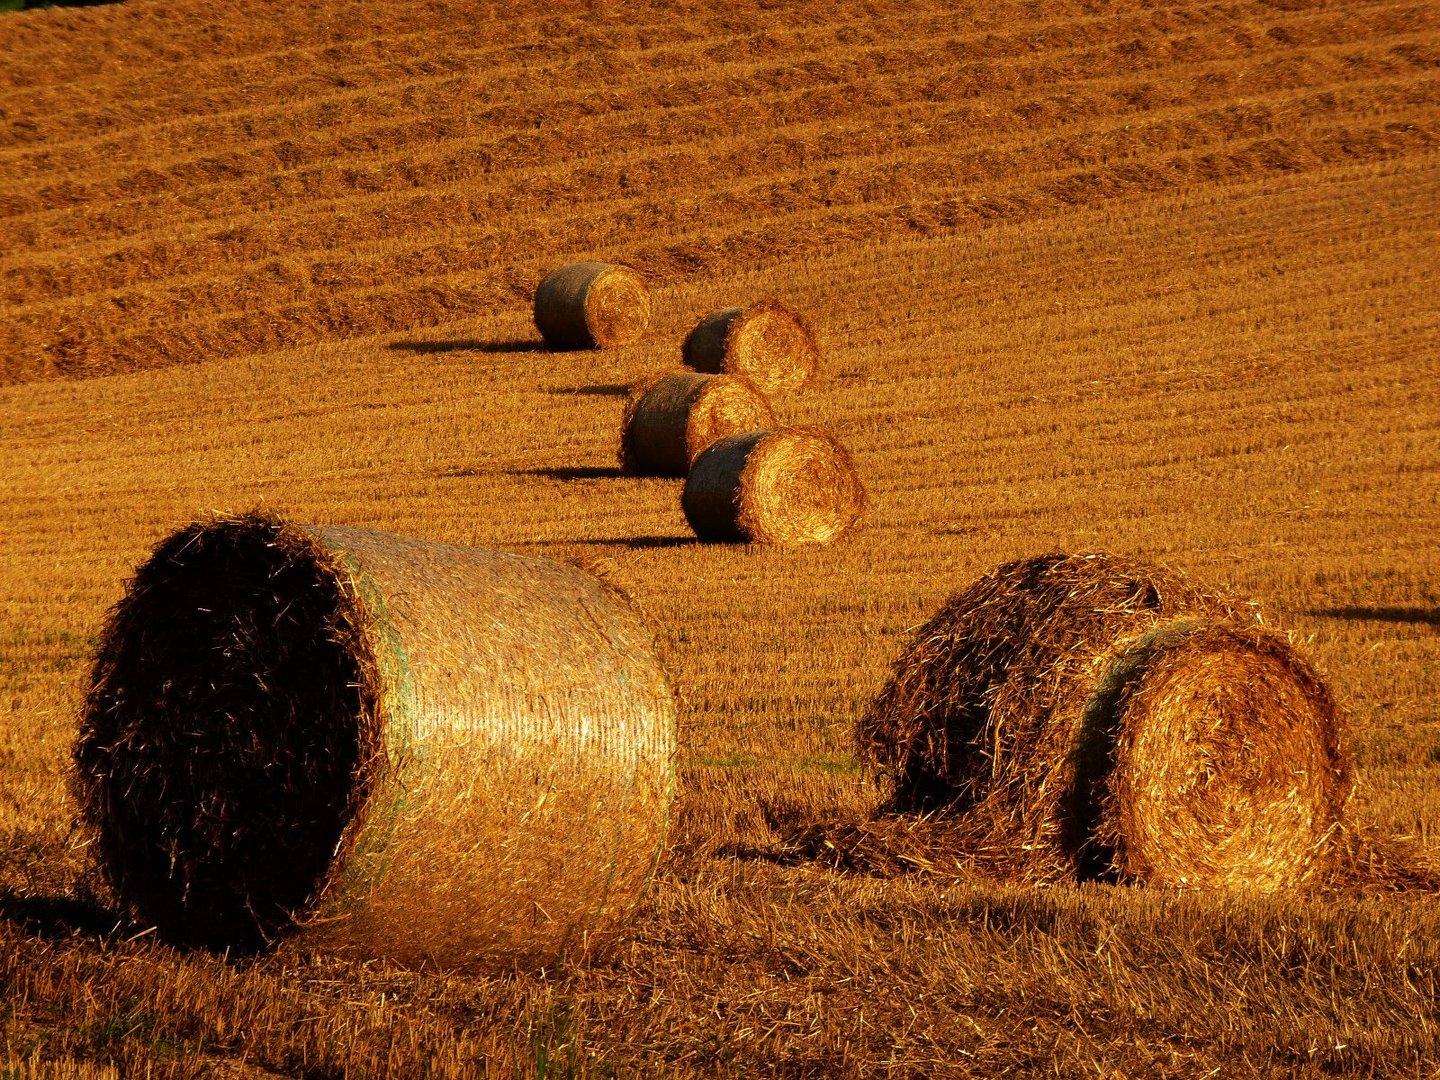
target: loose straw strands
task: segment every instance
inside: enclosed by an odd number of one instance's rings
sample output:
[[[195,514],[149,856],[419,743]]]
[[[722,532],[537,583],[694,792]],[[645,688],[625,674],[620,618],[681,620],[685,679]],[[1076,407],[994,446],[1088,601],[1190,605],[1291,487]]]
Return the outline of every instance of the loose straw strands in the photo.
[[[1279,888],[1311,879],[1327,862],[1352,780],[1339,714],[1324,683],[1282,636],[1257,624],[1247,606],[1198,590],[1177,574],[1130,564],[1114,556],[1057,554],[1005,565],[958,594],[918,632],[858,728],[862,756],[890,777],[889,811],[934,815],[947,821],[947,834],[972,856],[1029,881],[1095,876],[1177,885]]]

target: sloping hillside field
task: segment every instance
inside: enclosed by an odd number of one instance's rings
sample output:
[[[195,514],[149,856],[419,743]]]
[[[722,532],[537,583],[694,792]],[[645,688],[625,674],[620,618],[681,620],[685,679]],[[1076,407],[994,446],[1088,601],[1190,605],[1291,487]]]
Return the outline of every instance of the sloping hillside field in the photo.
[[[685,3],[128,3],[0,14],[0,1070],[0,1076],[1236,1076],[1432,1076],[1440,1060],[1440,373],[1440,9],[1430,0]],[[619,943],[546,969],[459,974],[335,956],[300,936],[257,958],[179,950],[118,912],[97,878],[71,793],[70,756],[105,615],[157,541],[194,520],[258,509],[294,522],[356,527],[571,562],[628,592],[653,635],[677,697],[678,789],[664,854]],[[1102,550],[1175,569],[1207,587],[1250,598],[1324,676],[1347,719],[1356,768],[1345,828],[1368,852],[1345,874],[1274,893],[1021,880],[910,823],[867,823],[886,791],[858,762],[853,730],[913,634],[950,597],[996,565],[1049,552]],[[685,333],[711,310],[778,298],[810,318],[822,353],[818,380],[770,400],[783,422],[820,428],[848,447],[869,495],[863,525],[830,544],[791,548],[697,543],[680,509],[681,480],[627,476],[616,466],[627,387],[678,365]],[[575,259],[624,262],[649,281],[655,321],[640,343],[602,351],[549,352],[531,323],[530,300],[545,271]]]

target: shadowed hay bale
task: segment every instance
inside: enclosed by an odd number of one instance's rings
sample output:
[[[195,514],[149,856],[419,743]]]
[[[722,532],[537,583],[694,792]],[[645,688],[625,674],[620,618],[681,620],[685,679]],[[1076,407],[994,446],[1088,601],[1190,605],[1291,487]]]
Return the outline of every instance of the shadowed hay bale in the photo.
[[[1203,886],[1244,885],[1273,888],[1307,879],[1324,864],[1350,788],[1350,768],[1335,707],[1325,686],[1282,636],[1263,628],[1245,607],[1200,592],[1174,573],[1138,568],[1114,556],[1058,554],[1007,564],[962,591],[919,631],[858,727],[862,756],[888,773],[894,786],[888,810],[925,812],[959,820],[973,855],[1033,880],[1080,876]]]
[[[354,528],[298,526],[253,516],[191,525],[159,544],[111,615],[97,657],[75,756],[78,792],[106,876],[121,903],[176,943],[257,950],[298,929],[314,948],[448,968],[538,964],[613,933],[653,866],[663,839],[673,785],[674,715],[671,695],[646,631],[623,599],[576,569],[550,561],[438,544]]]
[[[764,396],[744,377],[677,372],[641,383],[632,389],[623,415],[620,458],[623,471],[633,474],[685,476],[693,460],[712,443],[734,434],[771,428],[775,419]]]
[[[643,335],[651,320],[651,305],[648,290],[642,278],[629,268],[611,264],[583,262],[560,267],[545,277],[537,288],[534,306],[534,318],[537,328],[550,346],[560,349],[609,348],[633,343]]]
[[[711,313],[692,329],[683,346],[684,363],[701,372],[742,374],[765,393],[799,388],[812,379],[818,369],[819,355],[814,335],[805,320],[789,307],[774,301],[763,301],[744,308],[730,308]]]
[[[734,435],[713,444],[694,461],[682,493],[682,508],[696,535],[706,541],[738,541],[782,545],[829,541],[859,521],[865,506],[865,492],[847,449],[821,432],[798,428],[784,428]]]

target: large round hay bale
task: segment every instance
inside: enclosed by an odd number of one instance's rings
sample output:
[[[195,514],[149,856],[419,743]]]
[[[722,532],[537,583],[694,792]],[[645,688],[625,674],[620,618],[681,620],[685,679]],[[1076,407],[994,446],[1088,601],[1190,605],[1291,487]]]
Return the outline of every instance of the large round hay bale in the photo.
[[[741,541],[781,545],[828,542],[855,524],[865,509],[865,492],[849,452],[830,436],[800,427],[736,434],[713,444],[694,461],[682,493],[682,508],[697,536],[706,541]]]
[[[744,377],[675,372],[643,382],[632,389],[623,414],[620,457],[623,471],[633,474],[673,476],[686,476],[694,459],[711,444],[730,435],[771,428],[775,420],[765,396]]]
[[[1180,885],[1280,887],[1307,879],[1323,862],[1349,791],[1350,769],[1337,712],[1326,686],[1282,636],[1261,626],[1248,606],[1202,592],[1175,573],[1136,566],[1114,556],[1054,554],[1004,565],[957,595],[918,632],[858,727],[862,757],[885,771],[894,787],[888,808],[958,818],[972,853],[1028,879],[1097,877]]]
[[[299,526],[253,516],[192,525],[164,540],[139,570],[104,631],[75,753],[78,791],[104,874],[124,907],[178,944],[260,950],[295,930],[314,948],[411,964],[460,968],[539,964],[616,932],[662,846],[673,785],[674,715],[671,695],[647,633],[625,600],[576,569],[556,562],[421,541],[356,528]]]
[[[791,308],[776,301],[762,301],[743,308],[737,307],[716,311],[708,315],[691,330],[682,347],[685,365],[702,372],[738,374],[746,376],[765,393],[797,389],[812,379],[818,369],[819,355],[816,340],[806,320]]]
[[[537,288],[534,304],[534,318],[537,328],[550,346],[559,349],[582,349],[607,348],[630,344],[640,339],[651,321],[651,305],[648,290],[643,279],[631,269],[613,264],[582,262],[560,267],[546,276]]]

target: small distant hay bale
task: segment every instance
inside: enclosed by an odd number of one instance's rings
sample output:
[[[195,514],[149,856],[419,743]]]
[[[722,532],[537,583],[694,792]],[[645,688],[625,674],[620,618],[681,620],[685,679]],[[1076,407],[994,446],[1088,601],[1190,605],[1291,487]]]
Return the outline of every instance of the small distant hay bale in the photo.
[[[1131,565],[1115,556],[1054,554],[1004,565],[957,595],[918,632],[859,726],[861,756],[884,771],[894,787],[886,810],[936,815],[959,823],[971,855],[1030,880],[1101,878],[1186,886],[1278,888],[1308,880],[1325,866],[1350,788],[1351,771],[1337,710],[1324,683],[1282,636],[1260,625],[1248,606],[1202,592],[1174,573]]]
[[[686,476],[694,459],[711,444],[730,435],[772,428],[774,416],[764,395],[744,377],[677,372],[643,382],[632,389],[622,420],[621,463],[624,472],[645,475]]]
[[[649,293],[643,279],[631,269],[614,264],[582,262],[560,267],[546,276],[537,288],[534,305],[534,319],[537,327],[548,344],[555,349],[590,349],[623,346],[639,340],[649,325],[652,313]]]
[[[684,363],[699,372],[743,374],[765,393],[797,389],[811,380],[818,370],[819,352],[813,332],[804,318],[786,305],[773,301],[762,301],[743,308],[737,307],[712,312],[692,329],[683,345]]]
[[[623,598],[574,568],[550,561],[427,542],[355,528],[301,526],[250,516],[188,526],[162,542],[139,570],[104,631],[74,756],[78,794],[104,875],[124,908],[177,944],[260,951],[293,932],[315,949],[451,969],[543,964],[617,934],[662,845],[673,788],[674,708],[649,635]]]
[[[699,539],[710,541],[746,541],[762,544],[787,545],[828,542],[854,525],[863,514],[866,500],[864,488],[849,453],[839,442],[820,432],[798,427],[738,434],[714,443],[694,461],[682,493],[683,512]]]

